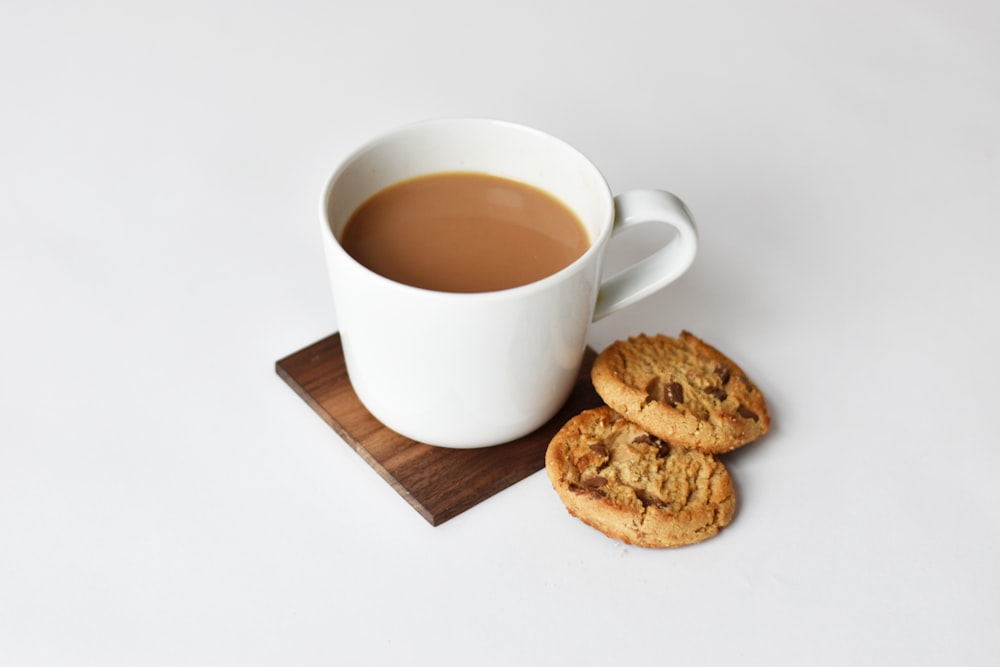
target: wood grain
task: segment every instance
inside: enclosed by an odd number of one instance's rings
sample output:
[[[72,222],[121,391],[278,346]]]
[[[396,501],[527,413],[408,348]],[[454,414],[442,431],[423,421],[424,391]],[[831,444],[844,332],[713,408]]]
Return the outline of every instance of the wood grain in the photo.
[[[570,418],[585,409],[603,404],[592,388],[589,375],[595,352],[588,348],[575,388],[563,409],[549,422],[533,433],[507,444],[477,449],[452,449],[433,446],[408,439],[385,427],[368,412],[357,397],[348,379],[339,334],[336,333],[276,362],[276,373],[410,504],[432,525],[439,525],[544,467],[544,451],[556,431]]]

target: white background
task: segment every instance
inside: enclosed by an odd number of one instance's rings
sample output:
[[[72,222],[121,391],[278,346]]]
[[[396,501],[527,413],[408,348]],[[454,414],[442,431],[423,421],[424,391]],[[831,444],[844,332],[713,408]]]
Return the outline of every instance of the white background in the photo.
[[[1000,288],[1000,8],[993,2],[714,2],[570,1],[60,2],[4,0],[0,16],[0,665],[975,665],[1000,664],[1000,520],[997,516]],[[349,152],[376,135],[417,119],[484,115],[535,125],[575,144],[601,167],[614,190],[663,186],[685,199],[699,224],[702,248],[692,270],[660,294],[594,326],[590,343],[598,348],[629,334],[691,330],[740,361],[769,399],[774,426],[767,438],[724,458],[736,480],[741,507],[733,524],[711,541],[678,550],[648,552],[610,540],[568,516],[541,472],[439,527],[429,526],[274,374],[275,361],[337,330],[319,242],[319,201],[328,175]],[[651,242],[633,238],[621,258]]]

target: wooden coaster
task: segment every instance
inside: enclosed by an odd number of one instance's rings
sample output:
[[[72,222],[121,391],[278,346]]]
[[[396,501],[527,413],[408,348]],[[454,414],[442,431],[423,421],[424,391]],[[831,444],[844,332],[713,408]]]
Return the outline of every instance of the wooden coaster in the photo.
[[[454,449],[432,446],[408,439],[387,428],[373,417],[359,401],[348,379],[339,333],[336,333],[276,362],[276,372],[366,461],[431,524],[436,526],[468,509],[544,467],[544,456],[548,443],[561,426],[580,411],[603,404],[590,382],[590,368],[597,353],[588,347],[574,391],[562,410],[540,429],[518,440],[498,446],[473,449]]]

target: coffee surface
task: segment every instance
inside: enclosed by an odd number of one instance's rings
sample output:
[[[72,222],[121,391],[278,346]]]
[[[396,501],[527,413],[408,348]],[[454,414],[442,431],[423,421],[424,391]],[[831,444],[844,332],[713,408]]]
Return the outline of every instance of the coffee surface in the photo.
[[[427,289],[452,292],[481,292],[507,289],[533,282],[559,271],[580,257],[589,247],[589,237],[579,219],[563,203],[542,190],[511,180],[479,173],[452,172],[423,176],[397,183],[373,195],[349,218],[340,243],[353,258],[372,270],[395,281]]]

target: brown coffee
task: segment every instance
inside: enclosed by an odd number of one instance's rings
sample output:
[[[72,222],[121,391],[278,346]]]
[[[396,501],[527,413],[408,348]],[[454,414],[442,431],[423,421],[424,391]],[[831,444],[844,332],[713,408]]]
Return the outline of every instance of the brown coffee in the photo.
[[[361,264],[394,281],[432,290],[454,292],[482,292],[506,289],[530,283],[557,272],[581,256],[589,248],[589,237],[580,220],[561,202],[540,189],[515,181],[478,173],[451,172],[423,176],[397,183],[373,195],[349,218],[340,241],[345,250]]]

